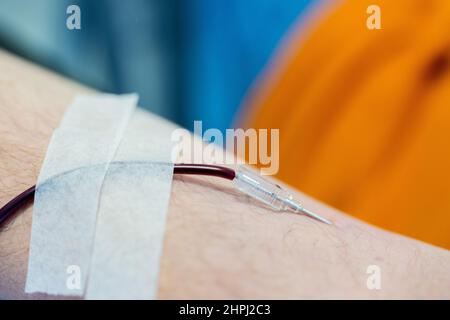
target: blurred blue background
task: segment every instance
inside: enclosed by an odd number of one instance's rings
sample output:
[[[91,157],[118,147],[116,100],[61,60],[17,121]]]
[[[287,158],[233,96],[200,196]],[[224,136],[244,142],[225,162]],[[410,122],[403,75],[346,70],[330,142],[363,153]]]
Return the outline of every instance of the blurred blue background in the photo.
[[[139,92],[141,106],[172,120],[192,130],[194,120],[203,120],[203,128],[216,128],[223,130],[230,127],[248,89],[274,53],[277,46],[293,24],[304,16],[314,0],[128,0],[80,0],[76,1],[58,0],[1,0],[0,5],[0,46],[88,85],[103,91],[116,93]],[[81,8],[81,30],[67,30],[66,25],[66,8],[73,3]]]

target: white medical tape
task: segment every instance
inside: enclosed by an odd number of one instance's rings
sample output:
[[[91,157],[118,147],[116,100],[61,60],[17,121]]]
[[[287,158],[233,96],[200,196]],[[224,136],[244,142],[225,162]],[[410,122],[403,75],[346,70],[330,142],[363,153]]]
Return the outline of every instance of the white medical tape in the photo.
[[[106,176],[102,192],[90,271],[86,295],[86,299],[152,299],[156,297],[160,260],[164,236],[165,225],[170,195],[173,172],[173,165],[171,161],[171,153],[172,149],[171,134],[176,127],[165,121],[142,110],[136,110],[129,123],[117,152]]]
[[[25,291],[29,293],[38,292],[75,296],[80,296],[84,292],[93,244],[100,193],[108,166],[116,151],[130,116],[135,108],[137,101],[137,95],[112,96],[112,95],[78,96],[69,107],[58,129],[54,132],[38,179],[33,212],[28,271]]]

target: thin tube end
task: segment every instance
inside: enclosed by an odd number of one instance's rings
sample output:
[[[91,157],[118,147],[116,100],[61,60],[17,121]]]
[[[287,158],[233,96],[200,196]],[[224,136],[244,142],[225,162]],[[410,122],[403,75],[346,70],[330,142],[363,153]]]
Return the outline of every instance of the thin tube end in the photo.
[[[324,223],[329,225],[333,225],[333,223],[329,220],[318,215],[300,206],[299,211],[308,216]]]
[[[329,220],[320,216],[317,214],[305,208],[299,203],[292,199],[292,196],[290,196],[286,199],[284,199],[284,201],[288,208],[289,208],[295,212],[301,214],[303,214],[309,217],[329,225],[333,225],[333,223]]]

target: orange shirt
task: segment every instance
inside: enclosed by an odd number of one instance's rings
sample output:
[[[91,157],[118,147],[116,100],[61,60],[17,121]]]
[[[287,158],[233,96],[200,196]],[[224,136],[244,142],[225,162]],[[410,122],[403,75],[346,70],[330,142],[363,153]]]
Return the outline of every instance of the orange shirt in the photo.
[[[346,0],[320,15],[320,19],[308,24],[305,32],[291,36],[284,53],[279,56],[268,70],[263,81],[253,92],[248,101],[247,116],[244,122],[247,128],[280,128],[280,169],[277,177],[313,196],[354,216],[376,225],[450,249],[450,0]],[[381,30],[369,30],[366,25],[367,7],[376,3],[381,9]]]

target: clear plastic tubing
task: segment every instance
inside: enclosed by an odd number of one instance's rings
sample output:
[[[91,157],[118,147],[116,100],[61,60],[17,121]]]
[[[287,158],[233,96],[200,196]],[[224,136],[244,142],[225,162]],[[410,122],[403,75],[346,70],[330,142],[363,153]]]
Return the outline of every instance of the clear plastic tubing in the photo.
[[[277,211],[289,211],[306,215],[313,218],[330,225],[332,224],[330,221],[304,208],[301,204],[293,199],[292,195],[278,185],[271,182],[265,179],[244,166],[239,166],[235,172],[235,178],[233,179],[233,183],[236,188],[242,192],[264,203]]]

